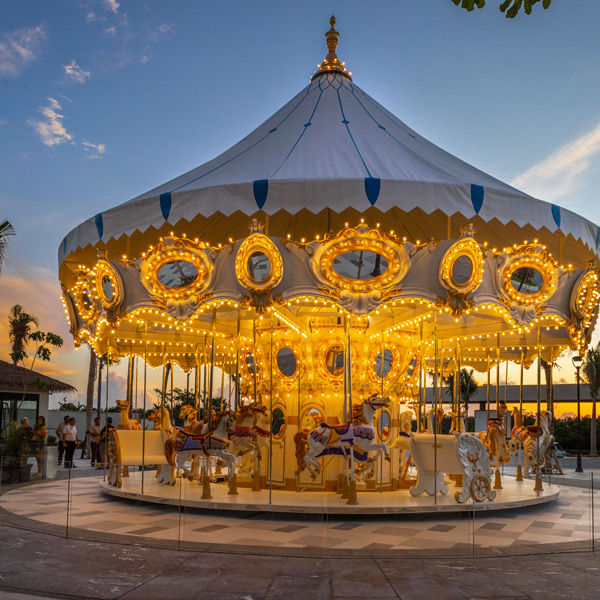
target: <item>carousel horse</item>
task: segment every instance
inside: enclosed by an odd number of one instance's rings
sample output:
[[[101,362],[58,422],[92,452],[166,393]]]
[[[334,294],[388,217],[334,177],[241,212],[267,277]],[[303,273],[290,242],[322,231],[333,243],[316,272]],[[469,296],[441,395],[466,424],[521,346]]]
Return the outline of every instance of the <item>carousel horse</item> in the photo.
[[[116,404],[120,411],[120,421],[117,427],[119,429],[141,430],[142,427],[138,419],[129,419],[129,411],[131,403],[126,400],[116,400]]]
[[[253,403],[239,406],[235,414],[235,423],[230,438],[234,446],[234,455],[243,457],[248,453],[252,454],[257,461],[262,458],[260,445],[256,438],[254,428],[256,419],[259,413],[266,413],[266,407],[259,403]],[[250,467],[243,470],[250,470]]]
[[[202,429],[207,430],[206,424],[204,420],[198,421],[197,418],[198,412],[193,406],[189,405],[183,405],[180,410],[180,417],[185,420],[185,424],[184,428],[188,431],[191,431],[195,433],[206,433]]]
[[[373,396],[352,407],[352,420],[344,424],[331,426],[323,422],[320,426],[309,433],[300,431],[294,436],[298,473],[306,469],[310,472],[311,478],[315,479],[321,470],[321,466],[316,459],[327,455],[349,456],[351,461],[351,470],[353,474],[353,464],[355,459],[361,462],[372,462],[371,471],[373,477],[377,458],[383,453],[388,461],[392,459],[385,443],[375,443],[373,421],[377,411],[388,406],[391,399]],[[375,456],[369,459],[369,452],[375,452]]]
[[[466,412],[459,409],[460,410],[452,411],[449,413],[452,418],[452,423],[450,431],[450,434],[459,433],[467,433],[466,416]]]
[[[406,451],[410,452],[410,436],[412,428],[412,420],[413,416],[411,410],[407,411],[403,411],[399,417],[399,435],[390,445],[390,450],[397,447],[401,449],[400,462],[399,468],[401,473],[400,478],[405,481],[411,461],[411,456],[409,452],[407,459],[406,457]],[[413,406],[412,408],[413,412],[415,409]],[[414,414],[418,414],[416,410]]]
[[[116,400],[116,404],[120,411],[120,421],[116,428],[123,430],[140,430],[143,428],[137,419],[129,419],[130,402],[126,400]],[[112,473],[112,480],[116,480],[116,470],[122,468],[122,477],[129,477],[129,471],[128,466],[120,466],[116,464],[116,453],[113,451],[107,452],[110,466],[109,478]],[[108,449],[114,448],[110,443],[110,438],[109,440]]]
[[[511,454],[509,446],[506,440],[506,429],[504,423],[504,416],[507,410],[506,405],[502,403],[498,405],[498,416],[488,419],[487,428],[487,433],[481,432],[478,436],[488,451],[489,459],[498,466],[509,463],[511,459]]]
[[[553,445],[554,437],[550,431],[553,416],[551,411],[543,410],[540,414],[540,423],[533,426],[526,427],[526,432],[522,435],[521,440],[523,445],[524,461],[524,478],[529,479],[530,473],[533,468],[535,470],[543,464],[545,452]]]
[[[511,452],[515,451],[520,443],[523,443],[521,438],[525,436],[527,432],[527,427],[523,426],[522,421],[522,416],[521,412],[518,407],[515,406],[512,411],[512,415],[514,420],[514,426],[511,431],[509,445]]]
[[[440,406],[436,409],[432,407],[427,413],[426,418],[426,429],[422,432],[432,433],[441,432],[441,426],[443,419],[444,415],[444,411]]]
[[[193,476],[184,463],[195,454],[203,454],[205,459],[207,477],[212,478],[211,457],[215,456],[220,458],[228,469],[228,480],[231,481],[235,473],[236,456],[228,451],[231,445],[229,436],[233,431],[234,417],[232,411],[227,410],[216,413],[216,425],[205,433],[198,434],[182,429],[178,429],[173,443],[177,457],[177,465],[183,469],[185,477],[192,481]]]
[[[154,425],[155,430],[161,431],[164,445],[165,455],[169,464],[169,468],[163,468],[165,465],[157,465],[157,471],[156,476],[159,483],[163,483],[167,485],[175,485],[175,475],[174,471],[175,465],[175,454],[173,444],[173,436],[170,418],[170,414],[167,408],[163,406],[155,408],[151,413],[148,418]]]

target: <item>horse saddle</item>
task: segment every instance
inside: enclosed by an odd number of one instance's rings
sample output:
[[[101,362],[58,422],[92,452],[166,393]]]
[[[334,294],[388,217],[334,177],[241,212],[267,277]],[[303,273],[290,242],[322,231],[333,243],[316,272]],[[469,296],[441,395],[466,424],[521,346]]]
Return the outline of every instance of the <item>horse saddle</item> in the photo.
[[[534,426],[527,426],[527,432],[533,435],[537,435],[538,431],[538,426],[536,425],[532,425]]]
[[[339,425],[329,425],[325,422],[321,422],[321,427],[328,429],[333,429],[336,433],[342,437],[349,432],[352,425],[352,421],[347,423]]]

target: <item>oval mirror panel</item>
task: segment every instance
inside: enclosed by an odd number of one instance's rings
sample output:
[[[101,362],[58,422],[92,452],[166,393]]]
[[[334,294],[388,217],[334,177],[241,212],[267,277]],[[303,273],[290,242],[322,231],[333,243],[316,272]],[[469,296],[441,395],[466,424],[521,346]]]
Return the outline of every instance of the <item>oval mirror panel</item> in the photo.
[[[333,262],[333,269],[338,275],[348,279],[357,280],[365,280],[372,279],[379,276],[387,270],[388,264],[385,257],[375,252],[366,250],[355,250],[346,252],[337,256]]]
[[[248,352],[246,359],[246,363],[250,372],[253,373],[255,372],[255,367],[254,358],[252,354]]]
[[[81,296],[81,300],[84,307],[87,311],[91,310],[92,306],[91,295],[91,291],[90,293],[89,289],[85,288],[82,292]]]
[[[344,368],[344,349],[342,345],[334,345],[328,349],[325,357],[326,367],[332,376],[339,376],[343,374]]]
[[[247,264],[249,276],[255,281],[260,282],[265,281],[269,276],[271,271],[271,267],[269,259],[263,252],[257,251],[250,255]]]
[[[198,269],[193,263],[182,260],[176,260],[163,264],[158,271],[157,276],[159,281],[163,286],[176,289],[186,287],[194,283],[198,277]]]
[[[390,372],[392,367],[393,359],[393,355],[390,349],[385,349],[383,353],[383,362],[382,359],[382,353],[380,352],[376,358],[375,367],[375,371],[379,378],[385,378]]]
[[[276,408],[273,410],[272,423],[271,429],[274,438],[280,439],[282,437],[285,430],[285,414],[281,408]]]
[[[510,282],[513,288],[519,293],[529,295],[538,293],[543,288],[543,276],[539,271],[532,267],[520,267],[511,274]]]
[[[468,283],[472,277],[474,265],[472,259],[466,255],[462,255],[453,260],[451,272],[452,280],[458,285],[464,285]]]
[[[383,410],[380,414],[377,423],[377,427],[380,439],[385,441],[390,438],[391,430],[391,418],[390,414],[387,410]]]
[[[296,371],[297,365],[296,357],[294,353],[291,349],[287,347],[283,347],[278,351],[277,356],[277,365],[281,373],[286,377],[292,377]]]
[[[302,429],[307,430],[312,430],[320,426],[321,422],[325,420],[321,413],[318,409],[313,407],[308,410],[303,416],[301,425]]]
[[[102,282],[102,287],[105,298],[109,301],[112,301],[114,297],[114,291],[112,281],[108,275],[104,275]]]

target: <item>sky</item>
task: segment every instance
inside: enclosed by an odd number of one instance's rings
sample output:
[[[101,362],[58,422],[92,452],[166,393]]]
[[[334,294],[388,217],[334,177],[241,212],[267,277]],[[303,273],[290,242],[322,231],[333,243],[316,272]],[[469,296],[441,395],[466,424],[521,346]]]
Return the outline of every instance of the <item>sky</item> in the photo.
[[[488,0],[486,8],[469,13],[447,0],[405,0],[361,2],[352,0],[285,2],[114,0],[29,0],[0,3],[0,219],[8,218],[16,230],[0,280],[0,358],[9,359],[5,315],[15,302],[40,318],[40,328],[62,334],[65,344],[41,370],[77,386],[82,401],[87,379],[88,349],[74,350],[59,297],[57,254],[59,243],[70,230],[90,216],[121,203],[211,159],[246,135],[300,91],[326,53],[324,34],[334,13],[341,36],[337,54],[353,75],[354,82],[420,134],[469,163],[537,197],[566,207],[600,224],[600,68],[599,4],[598,0],[554,1],[547,11],[536,5],[532,15],[506,19],[497,8],[498,0]],[[110,398],[123,396],[125,366],[115,368],[110,386]],[[574,381],[569,358],[556,379]],[[185,385],[182,372],[176,374],[175,385]]]

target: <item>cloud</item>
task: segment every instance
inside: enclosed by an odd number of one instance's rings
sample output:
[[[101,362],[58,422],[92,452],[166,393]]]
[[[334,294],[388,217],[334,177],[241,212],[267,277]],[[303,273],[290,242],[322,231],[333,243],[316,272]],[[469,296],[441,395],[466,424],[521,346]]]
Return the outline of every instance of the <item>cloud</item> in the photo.
[[[103,32],[109,35],[114,36],[116,35],[116,27],[112,26],[114,27],[106,28]]]
[[[84,150],[89,153],[87,155],[89,159],[101,159],[106,152],[106,147],[103,143],[95,144],[91,143],[85,140],[80,143],[84,146]]]
[[[65,72],[66,77],[76,82],[83,84],[90,78],[90,71],[85,71],[78,65],[74,59],[67,65],[63,65]]]
[[[29,119],[28,124],[33,127],[40,137],[43,143],[48,146],[53,146],[62,144],[71,140],[73,136],[68,133],[63,124],[64,116],[58,112],[62,107],[54,98],[48,98],[48,106],[39,108],[39,110],[45,118],[45,120],[39,120]]]
[[[104,3],[107,9],[112,11],[112,12],[116,14],[117,13],[120,6],[120,4],[115,0],[104,0]]]
[[[600,152],[600,122],[588,133],[560,147],[543,160],[515,178],[510,184],[535,197],[548,201],[554,201],[569,194],[580,185],[583,174],[591,167],[593,160]]]
[[[7,125],[8,123],[9,122],[3,119],[0,119],[0,126]]]
[[[0,34],[0,75],[7,76],[16,76],[29,64],[36,59],[46,40],[47,36],[43,25],[39,25],[31,28],[25,28]]]

